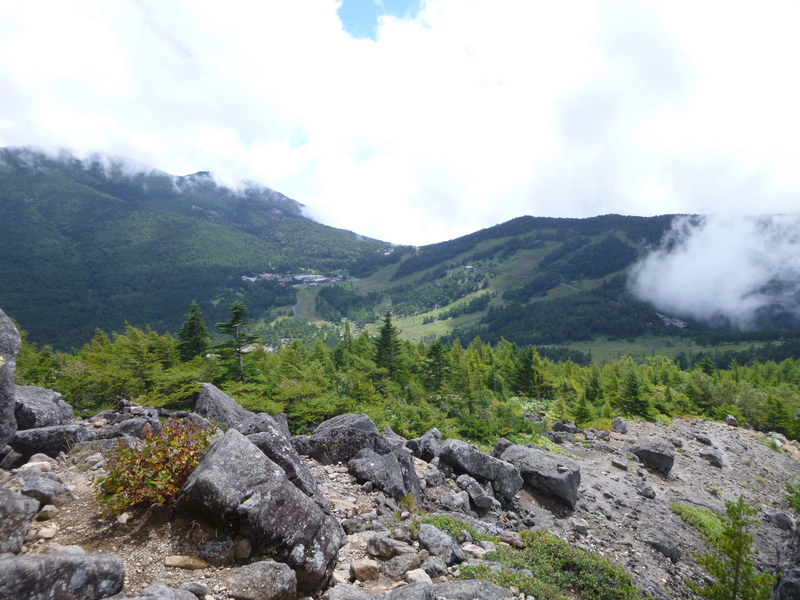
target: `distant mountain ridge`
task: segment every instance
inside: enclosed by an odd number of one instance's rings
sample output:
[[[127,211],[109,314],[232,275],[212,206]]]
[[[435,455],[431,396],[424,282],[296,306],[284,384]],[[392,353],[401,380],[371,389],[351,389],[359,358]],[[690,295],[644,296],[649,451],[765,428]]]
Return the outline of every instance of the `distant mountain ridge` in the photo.
[[[87,342],[97,327],[109,331],[120,330],[126,322],[175,332],[191,300],[198,299],[211,322],[228,308],[226,298],[237,295],[243,273],[313,271],[327,272],[369,269],[369,263],[384,264],[387,244],[314,222],[302,215],[303,205],[269,188],[245,181],[239,190],[220,185],[206,171],[179,177],[138,164],[96,156],[83,161],[66,152],[54,157],[30,148],[0,148],[0,239],[4,240],[0,269],[0,305],[38,342],[65,348]],[[292,303],[295,297],[281,286],[267,282],[245,289],[246,301],[259,310]]]

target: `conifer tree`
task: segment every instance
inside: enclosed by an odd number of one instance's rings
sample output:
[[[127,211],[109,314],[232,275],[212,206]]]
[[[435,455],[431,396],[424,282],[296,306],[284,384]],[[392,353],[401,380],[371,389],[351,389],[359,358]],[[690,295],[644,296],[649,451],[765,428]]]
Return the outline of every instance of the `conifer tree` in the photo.
[[[177,336],[179,340],[178,344],[178,348],[180,355],[182,361],[186,362],[190,361],[197,356],[204,356],[208,349],[209,345],[209,334],[205,324],[197,302],[193,300],[188,314],[186,320],[183,324],[180,331]]]
[[[720,537],[716,540],[706,539],[717,551],[713,554],[706,551],[703,555],[696,556],[698,563],[707,569],[714,582],[701,587],[690,582],[690,587],[702,596],[714,600],[768,600],[774,579],[769,573],[757,574],[751,557],[753,536],[747,529],[757,521],[747,518],[757,513],[758,509],[748,505],[741,495],[736,502],[726,501],[726,513],[729,519]]]
[[[399,330],[392,324],[391,317],[391,311],[387,310],[376,340],[375,341],[375,352],[374,359],[376,366],[387,370],[390,379],[394,379],[397,375],[401,345],[399,339]]]
[[[217,350],[231,377],[244,383],[246,382],[246,377],[243,358],[246,348],[260,339],[256,336],[244,333],[244,327],[248,324],[246,319],[248,312],[246,307],[242,302],[237,300],[231,306],[232,317],[227,321],[217,323],[216,326],[230,339],[216,346]]]

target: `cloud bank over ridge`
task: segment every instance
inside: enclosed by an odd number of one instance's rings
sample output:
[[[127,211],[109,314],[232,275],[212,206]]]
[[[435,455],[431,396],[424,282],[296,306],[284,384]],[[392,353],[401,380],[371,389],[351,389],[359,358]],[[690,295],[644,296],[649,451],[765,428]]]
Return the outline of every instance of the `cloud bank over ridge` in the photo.
[[[800,317],[800,215],[774,215],[758,217],[706,217],[688,216],[678,217],[658,248],[654,249],[634,267],[629,278],[630,289],[638,298],[652,303],[660,310],[669,314],[744,330],[763,326],[766,319],[788,315],[795,318]]]

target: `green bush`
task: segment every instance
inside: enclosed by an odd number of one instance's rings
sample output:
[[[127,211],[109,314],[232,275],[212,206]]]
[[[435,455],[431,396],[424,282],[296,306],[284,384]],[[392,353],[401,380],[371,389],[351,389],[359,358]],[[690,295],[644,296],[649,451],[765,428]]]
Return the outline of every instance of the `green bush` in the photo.
[[[796,486],[791,484],[787,482],[786,487],[787,492],[786,496],[789,501],[797,511],[800,511],[800,485]]]
[[[672,503],[671,508],[672,512],[679,515],[686,522],[697,528],[706,539],[715,540],[719,539],[723,532],[725,527],[725,520],[723,516],[712,510],[686,505],[676,503]]]
[[[632,582],[631,578],[622,568],[595,554],[580,549],[556,537],[541,531],[526,530],[521,533],[525,547],[521,549],[503,548],[487,555],[487,559],[501,563],[502,567],[498,570],[486,565],[467,566],[462,569],[462,578],[481,578],[505,587],[515,586],[526,595],[533,595],[539,600],[560,600],[566,597],[590,600],[640,600],[642,596]]]
[[[149,432],[144,435],[146,446],[142,449],[119,446],[110,458],[108,475],[99,480],[98,496],[101,503],[115,514],[145,504],[174,504],[183,484],[198,464],[201,457],[208,447],[212,431],[178,423],[175,419],[168,421],[160,433]]]

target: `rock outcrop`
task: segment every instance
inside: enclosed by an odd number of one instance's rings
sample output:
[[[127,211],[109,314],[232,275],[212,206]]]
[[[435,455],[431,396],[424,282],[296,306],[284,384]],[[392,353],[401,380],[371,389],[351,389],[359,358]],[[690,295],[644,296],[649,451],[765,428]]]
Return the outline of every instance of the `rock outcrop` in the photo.
[[[479,451],[475,446],[456,439],[448,439],[441,444],[439,451],[439,459],[445,462],[461,473],[466,473],[480,482],[485,481],[490,481],[495,493],[506,500],[510,500],[522,486],[523,481],[517,468],[504,459],[498,459]]]
[[[561,501],[570,509],[574,509],[578,500],[578,490],[581,478],[579,466],[571,460],[561,456],[554,456],[539,449],[516,445],[512,445],[503,451],[501,458],[518,469],[524,481],[535,490]]]
[[[16,361],[21,349],[21,337],[11,319],[0,309],[0,448],[5,447],[12,438],[17,428],[15,413],[16,402],[15,397],[16,387],[15,383]]]
[[[125,570],[122,559],[118,556],[110,554],[58,554],[42,556],[24,556],[0,558],[0,598],[23,600],[49,600],[54,599],[87,600],[96,600],[116,594],[122,590],[125,578]]]
[[[296,572],[298,590],[308,593],[319,590],[331,575],[344,534],[337,520],[324,513],[320,507],[288,480],[284,471],[244,436],[236,430],[229,430],[212,448],[184,485],[181,504],[192,515],[219,528],[249,538],[256,553],[268,552],[278,560],[291,566]]]

